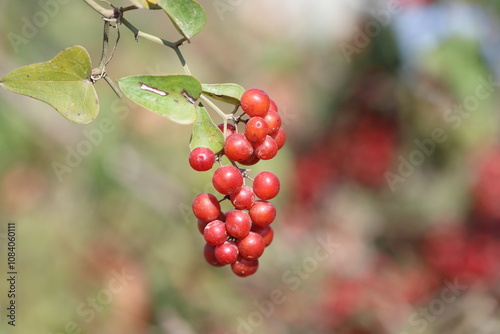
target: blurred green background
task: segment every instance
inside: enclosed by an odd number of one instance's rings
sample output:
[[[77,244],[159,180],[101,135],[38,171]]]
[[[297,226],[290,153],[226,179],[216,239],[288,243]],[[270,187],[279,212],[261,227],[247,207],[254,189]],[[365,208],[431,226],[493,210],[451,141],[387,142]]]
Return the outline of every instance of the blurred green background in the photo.
[[[500,147],[498,142],[499,14],[497,1],[286,1],[201,1],[209,17],[204,30],[181,48],[193,74],[205,83],[229,82],[264,89],[278,105],[289,141],[274,160],[259,163],[252,171],[271,170],[281,178],[282,191],[274,202],[278,209],[274,240],[260,260],[259,272],[245,279],[234,276],[228,268],[212,268],[203,260],[203,241],[190,208],[194,195],[212,190],[211,172],[197,173],[188,165],[190,126],[177,125],[125,100],[120,102],[103,80],[96,84],[101,106],[99,117],[89,125],[73,125],[44,103],[4,91],[0,92],[0,274],[1,333],[177,333],[499,333],[500,320]],[[0,1],[0,76],[23,65],[49,60],[67,46],[79,44],[88,49],[95,65],[99,61],[103,28],[100,17],[81,0]],[[132,33],[121,26],[121,41],[107,71],[113,80],[128,75],[183,73],[173,51],[142,39],[135,43]],[[18,272],[17,327],[6,324],[6,233],[9,220],[17,223]],[[163,12],[139,10],[127,13],[127,19],[144,31],[175,41],[179,37]],[[82,146],[89,134],[110,119],[114,130],[97,137],[87,152]],[[70,172],[57,175],[52,164],[75,159]],[[80,158],[67,158],[74,150],[86,151]],[[129,3],[115,0],[116,7]]]

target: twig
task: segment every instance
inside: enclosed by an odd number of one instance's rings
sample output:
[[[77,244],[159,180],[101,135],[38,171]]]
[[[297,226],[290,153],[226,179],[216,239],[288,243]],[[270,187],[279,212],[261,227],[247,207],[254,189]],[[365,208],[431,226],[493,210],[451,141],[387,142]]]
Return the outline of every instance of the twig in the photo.
[[[115,10],[113,9],[106,9],[98,4],[93,0],[82,0],[84,1],[91,7],[96,11],[101,14],[104,18],[110,19],[115,18]]]

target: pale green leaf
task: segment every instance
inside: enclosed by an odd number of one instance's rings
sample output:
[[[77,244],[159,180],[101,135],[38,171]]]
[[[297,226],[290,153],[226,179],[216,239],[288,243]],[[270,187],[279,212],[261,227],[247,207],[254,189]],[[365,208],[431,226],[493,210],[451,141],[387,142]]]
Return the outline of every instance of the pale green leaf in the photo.
[[[192,150],[198,147],[206,147],[211,149],[214,153],[218,153],[223,150],[224,144],[224,138],[223,134],[216,125],[215,125],[207,111],[201,104],[197,109],[197,118],[194,124],[191,138],[190,143],[190,149]]]
[[[205,11],[199,3],[193,0],[156,0],[159,6],[163,8],[180,34],[189,39],[199,33],[204,27],[207,19]]]
[[[99,101],[93,85],[90,79],[92,69],[90,57],[87,51],[81,46],[76,45],[65,49],[49,61],[25,66],[14,70],[7,74],[0,80],[0,84],[6,89],[15,93],[25,95],[42,101],[50,105],[66,118],[74,123],[85,124],[95,119],[99,111]]]
[[[146,75],[144,76],[134,76],[123,78],[118,81],[121,89],[125,95],[138,104],[177,123],[184,124],[189,124],[194,122],[196,118],[196,103],[201,94],[201,83],[195,78],[188,75]]]
[[[215,99],[231,104],[235,105],[239,105],[241,97],[245,90],[242,86],[232,83],[225,83],[221,84],[202,84],[202,89],[205,94]]]

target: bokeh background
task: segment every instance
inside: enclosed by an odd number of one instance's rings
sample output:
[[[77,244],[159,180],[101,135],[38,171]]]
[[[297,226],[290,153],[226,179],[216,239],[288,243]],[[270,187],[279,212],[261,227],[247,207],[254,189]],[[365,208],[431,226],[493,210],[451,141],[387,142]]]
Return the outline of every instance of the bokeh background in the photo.
[[[278,208],[274,240],[261,259],[258,273],[245,279],[234,276],[228,268],[211,268],[202,257],[203,240],[190,209],[193,196],[211,190],[211,172],[197,173],[188,166],[190,127],[176,124],[116,97],[103,80],[95,84],[102,104],[99,117],[90,125],[72,125],[44,103],[4,91],[0,92],[0,281],[1,333],[173,333],[177,334],[278,333],[500,333],[500,161],[498,95],[500,76],[500,7],[498,1],[396,1],[215,0],[201,2],[208,14],[207,28],[182,49],[192,71],[203,83],[233,82],[266,90],[278,104],[289,142],[273,161],[259,163],[252,171],[271,170],[281,177],[282,192],[274,202]],[[66,46],[81,44],[89,50],[95,65],[99,61],[102,33],[100,17],[81,0],[0,1],[0,75],[27,64],[49,60]],[[136,74],[183,73],[173,51],[142,39],[135,43],[132,34],[122,26],[122,38],[107,71],[113,79]],[[6,325],[6,233],[8,221],[16,221],[18,240],[17,327]],[[133,11],[126,17],[142,30],[173,40],[179,37],[162,12]],[[84,144],[102,123],[112,121],[112,130],[95,137],[90,149]],[[71,164],[63,174],[55,171],[54,162]]]

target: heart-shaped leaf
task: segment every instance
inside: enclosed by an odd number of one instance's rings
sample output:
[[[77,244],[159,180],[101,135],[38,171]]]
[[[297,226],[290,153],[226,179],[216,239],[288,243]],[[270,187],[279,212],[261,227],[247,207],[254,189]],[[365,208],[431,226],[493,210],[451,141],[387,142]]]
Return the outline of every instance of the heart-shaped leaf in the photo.
[[[156,0],[159,6],[163,8],[180,34],[189,39],[199,33],[204,27],[207,19],[205,11],[199,3],[193,0]]]
[[[202,87],[203,93],[204,93],[213,98],[230,104],[236,105],[240,105],[240,99],[245,90],[242,86],[232,83],[225,83],[223,84],[203,84]]]
[[[25,95],[40,100],[52,106],[63,116],[74,123],[83,124],[90,122],[95,119],[99,111],[99,101],[93,85],[90,79],[92,69],[90,57],[86,49],[78,45],[64,49],[50,61],[25,66],[14,70],[7,74],[0,80],[0,84],[6,89],[15,93]]]
[[[223,150],[224,144],[224,138],[223,134],[216,125],[215,125],[207,111],[201,104],[196,110],[197,118],[194,124],[190,142],[190,149],[192,150],[198,147],[206,147],[211,149],[214,153],[218,153]]]
[[[161,9],[160,5],[159,7],[156,0],[129,0],[132,4],[139,8],[154,9]]]
[[[188,124],[193,123],[196,119],[196,103],[201,94],[201,83],[194,77],[187,75],[146,75],[144,76],[136,76],[126,77],[119,80],[119,85],[124,94],[136,103],[177,123],[184,124]]]

